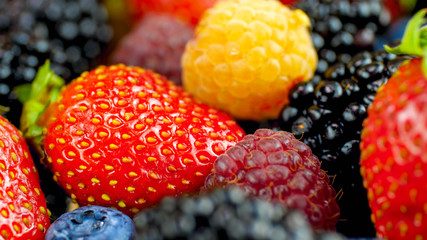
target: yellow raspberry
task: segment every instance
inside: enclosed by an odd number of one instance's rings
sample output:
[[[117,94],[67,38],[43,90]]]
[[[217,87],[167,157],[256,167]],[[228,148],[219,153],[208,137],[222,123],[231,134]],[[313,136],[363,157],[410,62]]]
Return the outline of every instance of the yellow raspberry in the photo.
[[[194,38],[188,42],[182,59],[183,75],[183,82],[185,89],[205,103],[227,112],[238,119],[257,120],[273,119],[278,117],[280,111],[289,101],[287,97],[289,89],[297,82],[309,80],[313,75],[317,62],[317,54],[314,48],[309,32],[310,20],[302,10],[291,10],[276,0],[229,0],[219,2],[212,8],[206,11],[196,29]]]

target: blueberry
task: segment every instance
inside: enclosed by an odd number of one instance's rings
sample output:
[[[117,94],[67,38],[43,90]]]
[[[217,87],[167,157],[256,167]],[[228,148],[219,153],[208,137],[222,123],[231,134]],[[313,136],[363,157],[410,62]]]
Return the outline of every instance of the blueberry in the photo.
[[[85,206],[64,214],[57,219],[51,226],[47,232],[45,240],[75,240],[79,239],[94,240],[112,239],[119,240],[128,240],[135,239],[136,233],[133,221],[125,214],[117,210],[110,208],[98,206]]]

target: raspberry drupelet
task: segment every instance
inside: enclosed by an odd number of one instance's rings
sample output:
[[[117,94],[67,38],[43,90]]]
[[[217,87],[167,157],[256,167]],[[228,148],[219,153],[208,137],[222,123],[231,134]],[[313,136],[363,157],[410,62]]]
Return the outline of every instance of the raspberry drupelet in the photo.
[[[245,136],[242,140],[218,157],[214,164],[214,172],[207,177],[205,184],[205,189],[228,185],[237,185],[247,193],[271,201],[280,201],[287,207],[304,211],[312,225],[316,228],[334,230],[339,217],[339,209],[335,199],[336,194],[334,189],[329,184],[329,179],[324,171],[320,169],[320,162],[307,145],[298,140],[290,133],[282,131],[277,132],[267,129],[259,129],[253,134]]]

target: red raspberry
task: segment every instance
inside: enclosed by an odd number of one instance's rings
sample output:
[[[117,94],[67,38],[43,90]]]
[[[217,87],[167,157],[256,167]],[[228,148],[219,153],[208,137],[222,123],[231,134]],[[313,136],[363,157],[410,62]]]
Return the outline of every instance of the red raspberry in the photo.
[[[205,184],[205,189],[210,189],[216,186],[222,186],[230,184],[239,186],[249,194],[271,201],[281,201],[286,207],[299,209],[305,212],[310,222],[317,228],[334,230],[339,217],[339,208],[335,199],[336,193],[329,183],[329,179],[324,171],[320,169],[320,163],[309,147],[297,139],[290,133],[282,131],[277,132],[267,129],[259,129],[252,135],[247,135],[242,140],[218,157],[214,164],[214,172],[207,177]]]
[[[178,20],[173,16],[165,14],[158,14],[152,13],[146,15],[135,27],[121,42],[113,54],[113,64],[120,63],[127,65],[133,65],[153,70],[153,71],[165,76],[176,84],[181,85],[181,67],[180,60],[185,48],[186,43],[193,37],[194,28],[188,24]]]

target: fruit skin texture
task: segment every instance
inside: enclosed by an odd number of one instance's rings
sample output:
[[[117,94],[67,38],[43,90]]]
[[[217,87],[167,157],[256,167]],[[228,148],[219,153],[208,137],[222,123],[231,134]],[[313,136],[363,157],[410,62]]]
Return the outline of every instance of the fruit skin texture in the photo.
[[[260,120],[277,118],[282,107],[288,103],[287,94],[289,89],[297,82],[308,80],[312,77],[317,63],[317,56],[308,29],[310,22],[306,14],[300,10],[292,11],[278,1],[251,0],[247,1],[240,0],[220,1],[212,8],[206,11],[195,32],[195,37],[188,42],[182,59],[183,73],[183,84],[185,89],[205,103],[209,105],[225,111],[240,120]]]
[[[417,239],[421,236],[426,236],[427,216],[425,210],[427,206],[427,194],[425,190],[427,186],[427,156],[424,151],[427,147],[427,141],[425,134],[427,127],[427,78],[423,73],[421,65],[423,59],[417,58],[403,64],[378,93],[372,105],[368,110],[368,116],[364,123],[364,128],[362,132],[361,153],[361,173],[364,179],[364,185],[367,189],[369,202],[373,213],[372,218],[379,237],[391,239]]]
[[[84,206],[69,212],[65,213],[53,223],[47,232],[45,240],[64,239],[80,239],[95,240],[104,239],[127,240],[135,239],[136,233],[134,223],[129,217],[118,210],[106,207],[98,206]]]
[[[0,236],[4,239],[44,239],[45,234],[50,225],[49,216],[49,211],[46,207],[46,200],[40,187],[38,175],[27,145],[20,132],[10,123],[4,118],[0,116]]]
[[[137,66],[152,70],[166,77],[177,85],[181,85],[181,58],[185,48],[186,43],[192,38],[194,31],[194,27],[177,19],[171,15],[165,14],[148,13],[136,25],[132,31],[122,40],[116,49],[113,54],[113,63],[120,63]]]
[[[158,206],[142,212],[135,216],[134,220],[138,234],[137,239],[239,239],[308,239],[339,240],[345,238],[334,232],[315,232],[303,214],[298,211],[284,208],[282,205],[252,198],[237,188],[226,188],[213,191],[194,198],[172,198],[168,197],[162,200]]]
[[[324,171],[320,169],[320,162],[308,146],[296,139],[291,133],[283,131],[276,132],[268,129],[259,129],[254,133],[246,136],[234,146],[229,149],[214,162],[214,171],[206,179],[205,188],[210,189],[214,187],[227,185],[238,186],[250,195],[271,201],[280,201],[285,207],[298,209],[305,212],[311,224],[316,228],[334,230],[339,217],[339,209],[335,200],[336,192],[329,184],[329,179]]]
[[[42,142],[47,158],[47,164],[54,174],[54,179],[81,205],[93,204],[114,207],[131,216],[141,209],[156,203],[164,196],[195,192],[203,185],[205,177],[210,173],[213,161],[224,151],[243,137],[244,132],[230,117],[223,113],[196,102],[182,89],[158,74],[136,67],[127,67],[123,65],[114,65],[109,67],[101,66],[90,72],[85,72],[65,88],[56,102],[50,105],[38,122],[45,121],[47,134]]]
[[[374,226],[370,219],[371,214],[360,170],[360,138],[363,120],[367,117],[367,109],[374,98],[378,88],[386,82],[402,63],[408,59],[408,55],[398,56],[387,52],[383,49],[375,52],[362,52],[352,57],[348,63],[338,63],[329,68],[325,77],[296,84],[290,91],[290,104],[284,108],[278,121],[269,126],[293,133],[295,137],[308,145],[321,162],[321,167],[333,181],[332,185],[336,191],[340,195],[337,199],[340,209],[340,218],[346,220],[337,222],[337,231],[351,237],[375,237],[376,233]]]

